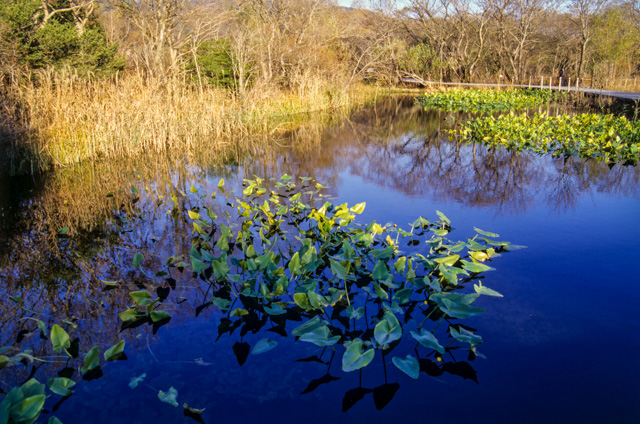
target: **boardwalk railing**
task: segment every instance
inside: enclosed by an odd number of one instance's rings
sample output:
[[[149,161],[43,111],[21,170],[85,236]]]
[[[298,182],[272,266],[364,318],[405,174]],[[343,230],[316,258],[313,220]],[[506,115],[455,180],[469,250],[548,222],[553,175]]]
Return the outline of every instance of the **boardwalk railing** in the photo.
[[[403,78],[403,82],[419,84],[424,86],[435,85],[471,86],[482,87],[510,87],[525,88],[542,89],[563,90],[613,97],[618,99],[634,101],[639,101],[640,97],[640,93],[608,90],[590,88],[586,88],[578,86],[565,85],[557,84],[543,85],[521,84],[507,84],[485,83],[464,83],[446,82],[428,81],[415,78]]]

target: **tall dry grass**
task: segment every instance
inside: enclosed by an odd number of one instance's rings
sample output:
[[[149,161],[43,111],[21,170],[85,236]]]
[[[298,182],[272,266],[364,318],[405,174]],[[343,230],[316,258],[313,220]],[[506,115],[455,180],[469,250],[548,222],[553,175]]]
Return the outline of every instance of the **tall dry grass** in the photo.
[[[259,91],[242,100],[236,97],[229,90],[213,87],[198,89],[179,80],[167,81],[146,80],[134,74],[105,79],[87,79],[71,72],[43,71],[11,86],[11,101],[18,104],[22,138],[16,142],[27,152],[21,163],[22,172],[64,166],[89,160],[103,160],[172,151],[191,152],[203,149],[216,150],[256,135],[268,135],[296,128],[309,112],[354,106],[374,98],[379,90],[373,87],[354,87],[348,90],[336,88],[304,92],[288,93],[272,89]]]

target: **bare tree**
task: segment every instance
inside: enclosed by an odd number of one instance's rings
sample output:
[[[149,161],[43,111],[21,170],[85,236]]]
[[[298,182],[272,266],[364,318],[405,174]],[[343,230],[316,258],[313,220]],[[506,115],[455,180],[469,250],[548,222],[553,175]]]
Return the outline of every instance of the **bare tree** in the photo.
[[[579,37],[579,47],[578,78],[582,77],[583,68],[586,60],[587,49],[593,34],[592,28],[594,16],[602,12],[609,2],[609,0],[568,0],[567,5],[568,9],[571,14],[573,22],[578,31]]]

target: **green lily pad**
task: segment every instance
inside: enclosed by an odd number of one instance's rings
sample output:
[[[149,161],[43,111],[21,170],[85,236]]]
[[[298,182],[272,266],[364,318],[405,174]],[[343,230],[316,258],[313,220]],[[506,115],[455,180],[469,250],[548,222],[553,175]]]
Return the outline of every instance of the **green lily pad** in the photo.
[[[433,349],[437,351],[441,354],[445,354],[445,348],[440,344],[435,336],[430,332],[424,329],[420,329],[420,333],[413,331],[410,332],[414,339],[415,339],[422,345],[428,348]]]
[[[342,369],[346,372],[351,372],[367,366],[373,359],[375,355],[375,350],[372,348],[364,352],[363,353],[362,347],[363,343],[360,339],[356,339],[348,345],[342,360]]]
[[[268,338],[264,338],[259,341],[258,341],[254,347],[251,352],[254,355],[258,355],[269,351],[275,348],[278,344],[276,341],[273,341]]]
[[[413,379],[418,379],[419,375],[420,367],[418,360],[412,355],[407,355],[405,359],[394,357],[392,359],[393,364],[399,369]]]
[[[402,336],[402,327],[393,313],[385,312],[384,318],[375,326],[374,333],[374,337],[379,344],[383,346],[400,339]]]

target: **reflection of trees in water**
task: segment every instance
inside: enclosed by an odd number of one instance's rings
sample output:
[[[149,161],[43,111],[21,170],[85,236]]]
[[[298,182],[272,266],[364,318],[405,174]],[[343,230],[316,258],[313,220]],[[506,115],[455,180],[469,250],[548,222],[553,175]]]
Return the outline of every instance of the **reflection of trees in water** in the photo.
[[[409,195],[427,195],[456,201],[471,206],[491,206],[501,213],[523,213],[542,199],[552,209],[559,210],[575,207],[578,198],[585,193],[598,192],[637,196],[640,178],[640,169],[617,166],[610,170],[606,164],[573,158],[563,159],[513,152],[504,149],[490,150],[481,145],[466,145],[451,141],[444,131],[451,128],[458,121],[470,118],[470,114],[453,114],[448,112],[428,111],[413,105],[413,99],[391,98],[377,103],[375,107],[356,114],[348,121],[329,130],[321,141],[308,142],[301,136],[287,148],[264,158],[260,166],[264,170],[271,167],[296,175],[315,175],[319,180],[332,182],[345,169],[377,184],[390,187]],[[563,113],[565,108],[557,106],[549,106],[544,109],[550,114]]]

